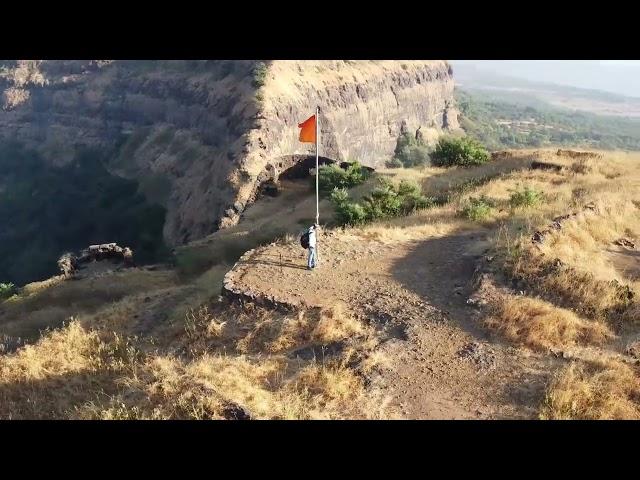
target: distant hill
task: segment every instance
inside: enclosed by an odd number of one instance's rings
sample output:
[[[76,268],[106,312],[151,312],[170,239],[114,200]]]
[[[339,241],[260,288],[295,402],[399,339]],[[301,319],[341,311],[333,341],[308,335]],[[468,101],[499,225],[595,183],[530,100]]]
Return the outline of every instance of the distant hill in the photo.
[[[490,93],[502,100],[509,100],[533,106],[540,106],[541,102],[546,104],[571,110],[576,110],[606,115],[633,117],[640,117],[640,98],[622,95],[601,90],[575,87],[548,82],[526,80],[515,76],[505,75],[491,70],[489,64],[486,69],[474,63],[460,62],[453,62],[454,76],[457,86],[467,91],[480,90],[484,93]]]

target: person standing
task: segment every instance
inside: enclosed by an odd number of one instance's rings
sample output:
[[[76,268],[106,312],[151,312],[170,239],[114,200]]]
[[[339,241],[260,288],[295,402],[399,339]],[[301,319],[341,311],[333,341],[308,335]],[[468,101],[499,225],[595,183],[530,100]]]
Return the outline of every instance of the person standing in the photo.
[[[316,248],[317,244],[316,233],[318,228],[318,224],[313,224],[308,231],[308,270],[311,270],[315,268],[317,264],[317,250]]]

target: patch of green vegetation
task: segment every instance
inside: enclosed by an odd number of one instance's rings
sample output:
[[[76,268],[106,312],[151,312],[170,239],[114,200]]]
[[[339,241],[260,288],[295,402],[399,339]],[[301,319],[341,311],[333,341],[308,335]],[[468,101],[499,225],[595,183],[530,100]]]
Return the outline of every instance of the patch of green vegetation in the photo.
[[[509,203],[512,208],[527,208],[532,207],[540,203],[543,199],[543,193],[528,186],[523,187],[525,188],[519,188],[515,190],[511,193]]]
[[[0,299],[4,299],[8,298],[13,295],[13,294],[15,290],[15,286],[13,283],[9,282],[10,283],[0,283]]]
[[[428,166],[430,163],[429,149],[420,139],[406,132],[400,134],[398,138],[393,157],[384,164],[388,168],[399,168],[403,167],[408,168],[420,166]]]
[[[574,146],[586,148],[640,150],[640,119],[600,115],[591,113],[565,110],[548,106],[542,102],[536,102],[535,105],[527,104],[515,97],[507,102],[492,95],[481,93],[456,90],[456,95],[461,114],[461,125],[468,135],[474,137],[492,150],[511,148],[535,148],[549,146]]]
[[[482,195],[480,198],[470,197],[465,203],[460,213],[464,217],[473,221],[481,221],[487,218],[491,212],[493,207],[493,202]]]
[[[104,165],[108,153],[95,149],[86,149],[78,152],[71,163],[63,167],[55,167],[43,160],[37,152],[25,148],[17,142],[0,143],[0,182],[5,187],[0,196],[0,223],[3,227],[0,239],[4,253],[0,258],[0,277],[19,285],[57,274],[57,258],[66,251],[76,251],[90,244],[115,242],[132,248],[137,262],[144,263],[157,260],[167,253],[162,234],[166,211],[164,207],[150,204],[138,190],[137,182],[114,176],[107,171]]]
[[[389,160],[385,162],[385,166],[388,168],[400,168],[404,167],[404,165],[400,159],[394,156]]]
[[[346,189],[335,188],[331,195],[331,200],[336,213],[336,220],[342,225],[359,225],[376,220],[409,214],[417,210],[435,206],[435,201],[422,195],[418,186],[405,180],[396,186],[386,179],[379,178],[379,185],[368,195],[364,196],[361,202],[356,202],[351,199]]]
[[[438,142],[432,156],[432,165],[444,167],[459,166],[466,167],[480,165],[487,162],[491,157],[488,152],[481,143],[474,139],[469,137],[442,137]]]
[[[332,191],[336,188],[350,188],[362,184],[369,176],[369,172],[365,169],[356,161],[350,163],[346,169],[341,168],[338,164],[323,165],[319,167],[318,176],[319,189],[325,193]],[[311,180],[315,183],[315,177]]]
[[[263,87],[266,82],[266,78],[268,70],[267,65],[263,62],[258,62],[253,70],[253,87],[258,88]]]
[[[337,223],[344,225],[361,225],[367,221],[367,214],[362,205],[356,202],[352,201],[346,189],[342,188],[336,188],[332,193],[330,198],[335,210]]]

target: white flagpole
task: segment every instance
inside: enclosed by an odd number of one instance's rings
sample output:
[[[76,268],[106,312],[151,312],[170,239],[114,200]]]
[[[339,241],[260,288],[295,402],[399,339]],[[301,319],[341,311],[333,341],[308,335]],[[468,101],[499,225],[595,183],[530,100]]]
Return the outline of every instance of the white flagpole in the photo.
[[[318,126],[319,118],[319,107],[317,107],[316,110],[315,139],[316,137],[316,224],[320,223],[319,222],[319,149],[318,151],[319,145],[319,130]]]
[[[319,124],[319,105],[316,108],[315,136],[316,142],[316,221],[316,225],[319,225],[319,138],[320,130],[318,126]],[[318,244],[318,233],[316,229],[316,262],[319,263]]]

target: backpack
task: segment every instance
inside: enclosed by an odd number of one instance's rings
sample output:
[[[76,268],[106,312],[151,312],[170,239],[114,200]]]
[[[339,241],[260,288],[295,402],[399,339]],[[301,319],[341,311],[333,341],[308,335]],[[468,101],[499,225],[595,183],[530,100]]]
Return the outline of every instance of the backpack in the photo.
[[[308,231],[304,233],[303,233],[300,238],[300,242],[301,246],[305,249],[308,249],[309,247],[309,233]]]

